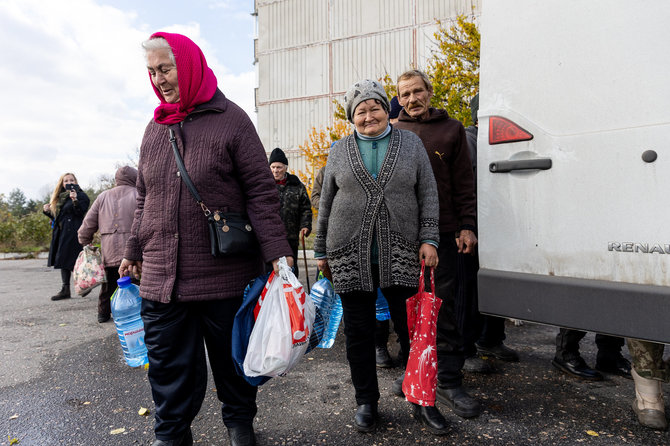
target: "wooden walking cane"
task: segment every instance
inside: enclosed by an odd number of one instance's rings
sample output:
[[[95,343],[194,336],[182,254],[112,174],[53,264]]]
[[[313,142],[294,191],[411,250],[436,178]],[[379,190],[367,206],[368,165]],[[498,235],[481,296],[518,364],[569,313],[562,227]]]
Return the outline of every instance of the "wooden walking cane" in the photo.
[[[309,295],[311,291],[310,286],[309,275],[307,262],[306,255],[305,243],[304,234],[301,232],[302,247],[303,251],[303,256],[305,267],[305,275],[307,283],[307,289]]]

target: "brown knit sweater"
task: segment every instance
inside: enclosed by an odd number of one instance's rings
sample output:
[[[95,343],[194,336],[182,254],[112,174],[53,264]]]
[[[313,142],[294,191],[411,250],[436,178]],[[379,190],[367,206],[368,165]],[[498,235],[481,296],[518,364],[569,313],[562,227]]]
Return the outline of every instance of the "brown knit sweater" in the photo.
[[[399,120],[393,127],[409,130],[418,135],[426,148],[437,184],[440,209],[440,220],[439,225],[441,233],[452,232],[462,229],[475,229],[476,207],[475,186],[472,165],[469,156],[466,135],[463,125],[458,121],[449,117],[445,110],[430,108],[430,116],[424,120],[416,120],[402,110],[399,116]]]

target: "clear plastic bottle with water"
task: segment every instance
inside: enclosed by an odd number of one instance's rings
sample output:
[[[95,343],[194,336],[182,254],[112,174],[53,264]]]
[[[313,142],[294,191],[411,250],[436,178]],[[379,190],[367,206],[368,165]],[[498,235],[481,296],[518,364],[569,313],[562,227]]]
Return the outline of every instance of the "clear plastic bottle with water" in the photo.
[[[117,280],[118,287],[112,296],[111,305],[111,309],[117,331],[121,344],[126,362],[130,367],[138,367],[148,363],[147,350],[144,341],[144,329],[143,322],[140,315],[141,305],[141,298],[139,295],[139,288],[135,285],[131,283],[131,278],[128,275]]]
[[[315,320],[314,332],[322,331],[321,340],[318,345],[319,348],[330,348],[334,343],[335,339],[342,317],[342,307],[340,297],[334,293],[332,284],[326,279],[322,279],[315,283],[311,290],[310,295],[322,318]],[[316,327],[317,323],[323,324],[323,327]]]
[[[379,321],[385,321],[390,319],[390,313],[387,301],[383,295],[380,289],[378,287],[378,293],[376,303],[376,319]]]

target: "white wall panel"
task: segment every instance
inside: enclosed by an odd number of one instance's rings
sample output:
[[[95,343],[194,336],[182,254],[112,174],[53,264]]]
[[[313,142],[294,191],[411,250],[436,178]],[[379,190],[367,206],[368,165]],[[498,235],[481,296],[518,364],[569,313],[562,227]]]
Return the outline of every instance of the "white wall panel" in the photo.
[[[258,14],[258,26],[261,51],[267,51],[304,45],[327,40],[328,24],[328,0],[284,0],[271,2],[257,2]]]
[[[336,39],[372,33],[410,25],[412,21],[412,1],[403,0],[335,0],[331,2],[333,17],[331,38]]]
[[[328,45],[314,45],[306,47],[259,55],[259,95],[258,99],[261,103],[291,98],[328,94],[329,86]]]
[[[333,45],[333,92],[344,92],[355,82],[363,78],[378,79],[388,72],[393,78],[409,67],[412,56],[412,30],[404,30],[385,34],[379,34],[367,37],[337,41]]]
[[[417,4],[416,12],[417,18],[417,23],[422,23],[433,22],[437,19],[455,18],[459,15],[472,16],[474,6],[476,12],[480,10],[480,0],[416,0]]]
[[[418,28],[416,32],[416,38],[417,42],[416,46],[417,50],[417,59],[416,61],[418,69],[425,70],[428,64],[428,59],[432,56],[432,51],[436,49],[434,33],[438,30],[438,26],[432,23],[426,24]],[[443,23],[448,26],[452,21],[444,20]]]
[[[329,123],[330,115],[329,98],[316,98],[311,99],[269,104],[259,108],[258,119],[258,131],[266,151],[271,151],[274,147],[287,148],[296,148],[305,142],[312,127],[320,127]]]

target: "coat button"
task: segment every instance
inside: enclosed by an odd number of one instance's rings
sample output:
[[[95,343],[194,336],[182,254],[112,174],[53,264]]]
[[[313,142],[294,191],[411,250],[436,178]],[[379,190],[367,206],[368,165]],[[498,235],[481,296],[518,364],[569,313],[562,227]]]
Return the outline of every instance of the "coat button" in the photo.
[[[180,177],[181,175],[179,171],[176,172],[177,177]]]
[[[178,233],[175,233],[174,236],[175,239],[178,239],[179,235],[178,237]]]

